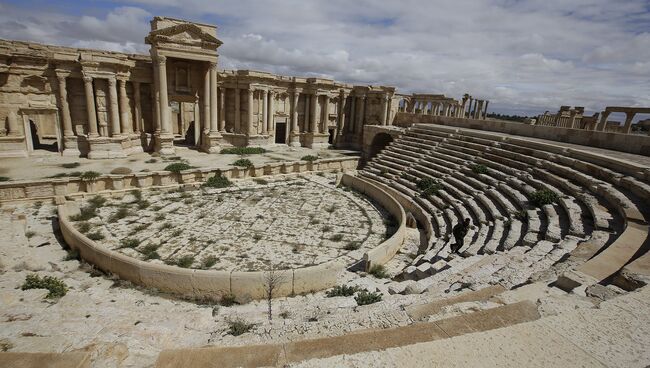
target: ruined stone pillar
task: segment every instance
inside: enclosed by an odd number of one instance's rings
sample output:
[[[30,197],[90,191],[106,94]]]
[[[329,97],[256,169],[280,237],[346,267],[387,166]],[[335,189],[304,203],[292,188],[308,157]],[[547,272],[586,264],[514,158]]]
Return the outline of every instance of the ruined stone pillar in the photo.
[[[601,113],[600,123],[599,121],[598,130],[601,131],[605,131],[606,129],[607,124],[607,120],[611,112],[606,110]]]
[[[321,124],[322,133],[325,134],[329,133],[328,132],[329,114],[329,107],[330,99],[329,95],[325,95],[324,98],[323,116],[323,120]]]
[[[254,131],[253,120],[254,114],[253,116],[254,96],[254,91],[253,89],[249,87],[248,94],[248,119],[247,124],[248,122],[247,132],[248,136],[253,135]]]
[[[63,133],[64,137],[70,137],[74,136],[74,131],[73,133],[69,104],[68,105],[66,82],[66,76],[62,75],[57,76],[59,87],[59,107],[61,111],[61,115],[63,124]]]
[[[489,101],[487,99],[485,102],[483,117],[483,119],[486,119],[487,118],[487,114]]]
[[[144,131],[144,128],[142,118],[141,94],[140,89],[140,82],[133,82],[133,86],[134,90],[133,95],[134,95],[135,113],[135,123],[134,125],[135,133],[138,134],[142,131]]]
[[[210,84],[211,80],[210,75],[210,64],[208,63],[204,74],[203,89],[203,124],[202,131],[205,135],[209,134],[210,128],[210,108],[211,110],[210,101],[211,101],[210,94]]]
[[[219,108],[219,131],[221,132],[225,132],[226,118],[225,98],[226,92],[226,87],[221,87],[219,93],[220,91]]]
[[[388,97],[386,96],[382,96],[381,104],[380,119],[380,124],[384,126],[387,125],[387,111]]]
[[[88,120],[88,138],[94,138],[99,136],[98,133],[97,121],[94,94],[92,80],[93,82],[93,78],[87,75],[83,76],[87,110]]]
[[[160,104],[159,77],[159,73],[158,64],[154,59],[153,65],[154,83],[153,81],[152,102],[154,123],[154,133],[159,134],[161,130],[160,111]]]
[[[219,135],[218,118],[218,111],[217,78],[217,62],[210,62],[209,65],[210,92],[210,135],[212,136]]]
[[[271,135],[275,136],[275,123],[274,118],[275,112],[274,93],[271,89],[268,93],[268,124],[267,131],[272,134]]]
[[[8,128],[9,130],[8,135],[11,136],[18,136],[19,134],[18,121],[16,113],[14,110],[10,110],[7,118],[8,122]]]
[[[167,81],[166,62],[166,56],[158,56],[157,60],[159,71],[159,80],[160,102],[161,131],[161,134],[166,135],[171,135],[170,116],[169,110],[168,93]]]
[[[240,88],[236,86],[234,89],[235,95],[234,111],[235,115],[235,133],[241,134],[242,133],[241,124],[241,92]]]
[[[118,79],[119,87],[119,105],[120,117],[121,129],[122,133],[127,135],[132,133],[132,125],[130,121],[130,110],[128,102],[128,98],[126,90],[126,80],[122,79]]]
[[[292,95],[291,112],[291,126],[289,138],[289,142],[292,147],[300,146],[299,137],[298,115],[298,111],[299,93],[294,91]]]
[[[344,131],[346,128],[345,121],[346,115],[345,111],[346,101],[347,97],[343,91],[340,92],[338,111],[337,132],[337,140],[338,142],[338,137],[342,136]]]
[[[310,117],[309,132],[313,133],[317,133],[318,132],[317,128],[318,124],[316,112],[317,108],[318,99],[318,95],[314,94],[310,96],[310,111],[309,113]]]
[[[355,96],[351,96],[350,120],[350,123],[348,127],[348,132],[353,132],[355,131],[356,117],[356,103],[357,97]]]
[[[268,132],[268,108],[267,104],[268,94],[267,90],[262,90],[262,96],[261,100],[262,104],[262,134],[267,136]]]
[[[359,118],[355,127],[356,128],[355,132],[359,134],[362,130],[365,123],[365,111],[366,97],[365,95],[360,97],[360,101]]]
[[[115,77],[108,77],[109,95],[109,114],[111,134],[112,137],[117,137],[121,136],[121,131],[119,113],[117,91],[117,83]]]

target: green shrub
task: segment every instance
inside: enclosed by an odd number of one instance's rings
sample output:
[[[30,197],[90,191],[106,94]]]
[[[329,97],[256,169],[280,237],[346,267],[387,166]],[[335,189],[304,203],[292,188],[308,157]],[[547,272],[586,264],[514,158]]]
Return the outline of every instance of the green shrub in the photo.
[[[75,162],[71,163],[65,163],[61,164],[61,167],[69,169],[79,167],[81,164],[78,162]]]
[[[182,171],[191,169],[193,167],[186,163],[182,162],[176,162],[166,166],[163,170],[168,171],[175,173],[179,173]]]
[[[328,239],[335,242],[338,242],[342,240],[344,236],[342,235],[344,234],[334,234]]]
[[[389,275],[383,265],[373,265],[369,271],[370,274],[377,278],[387,278],[390,276]]]
[[[193,264],[194,260],[194,256],[190,255],[186,255],[181,257],[175,263],[178,267],[187,268],[188,268]]]
[[[147,244],[141,251],[141,253],[145,256],[145,260],[155,259],[159,259],[160,257],[157,251],[160,247],[160,245],[158,244]]]
[[[21,287],[22,290],[37,289],[47,289],[49,292],[45,298],[57,298],[62,297],[66,294],[68,289],[64,282],[56,277],[46,276],[42,278],[36,274],[30,274],[29,276],[28,274],[24,283]]]
[[[79,231],[84,234],[88,233],[89,232],[91,228],[91,224],[85,221],[81,222],[77,225],[78,232]]]
[[[559,198],[557,193],[549,189],[543,189],[533,192],[530,196],[530,201],[539,207],[555,203]]]
[[[316,160],[318,160],[318,156],[312,155],[307,155],[300,158],[302,159],[300,160],[305,161],[312,162]]]
[[[249,168],[254,166],[252,162],[248,159],[238,159],[231,165],[235,166]]]
[[[80,255],[78,250],[74,249],[69,249],[67,252],[67,253],[63,260],[65,261],[78,260],[80,259]]]
[[[326,291],[326,297],[351,296],[353,295],[357,292],[362,290],[357,286],[337,285],[335,287],[330,290]]]
[[[104,239],[106,237],[99,231],[95,231],[95,232],[87,234],[86,236],[91,240],[96,241]]]
[[[25,236],[29,239],[36,235],[36,232],[32,231],[27,231],[26,233],[25,231]]]
[[[145,161],[145,163],[152,164],[152,163],[156,163],[157,161],[157,159],[153,158],[150,159]]]
[[[84,181],[92,181],[96,180],[100,175],[101,177],[101,173],[94,171],[85,171],[79,175],[80,179]]]
[[[262,239],[263,237],[263,235],[259,233],[254,233],[256,234],[252,234],[254,235],[252,236],[254,240],[258,241]]]
[[[328,225],[326,225],[321,228],[322,233],[323,232],[330,232],[332,230],[332,226]]]
[[[350,241],[345,245],[344,249],[350,251],[356,250],[360,248],[361,247],[361,243],[357,241]]]
[[[437,181],[431,178],[425,178],[420,180],[417,184],[418,189],[420,189],[421,193],[421,194],[429,196],[433,195],[437,195],[442,187]]]
[[[258,147],[233,147],[231,148],[225,148],[220,151],[221,154],[236,154],[240,155],[249,154],[261,154],[267,152],[264,148]]]
[[[382,294],[380,293],[373,292],[369,292],[365,290],[361,290],[355,297],[355,300],[359,306],[371,304],[378,302],[382,300]]]
[[[111,222],[116,222],[119,220],[129,216],[134,216],[135,214],[127,208],[124,207],[120,207],[117,212],[110,217],[109,220]]]
[[[172,237],[176,237],[180,236],[183,232],[183,230],[181,229],[176,229],[178,230],[174,230],[171,235]]]
[[[163,223],[159,228],[159,230],[171,229],[174,226],[171,223],[167,222]]]
[[[202,268],[209,268],[213,266],[217,263],[218,259],[216,256],[212,255],[210,255],[203,259],[202,264]]]
[[[150,206],[150,202],[146,200],[138,200],[140,201],[136,202],[138,209],[145,209],[149,207]]]
[[[130,168],[124,167],[118,167],[110,171],[110,174],[119,175],[127,175],[132,173],[132,171]]]
[[[528,212],[524,210],[521,210],[514,214],[515,218],[523,222],[526,222],[528,219]]]
[[[238,319],[233,321],[229,321],[229,327],[228,334],[235,336],[238,336],[248,332],[255,326],[254,324],[245,322],[245,321]]]
[[[120,248],[136,248],[140,243],[141,242],[137,239],[133,238],[126,238],[121,241]]]
[[[222,295],[219,301],[219,304],[226,307],[233,306],[231,305],[237,304],[235,295],[231,293],[227,293],[227,294]]]
[[[258,184],[263,185],[267,185],[268,183],[268,181],[264,179],[260,178],[257,178],[252,180]]]
[[[12,180],[8,177],[4,176],[0,176],[0,182],[4,182]]]
[[[95,208],[101,208],[107,201],[107,199],[101,196],[98,195],[88,200],[90,206],[94,207]]]
[[[471,165],[470,168],[474,173],[479,174],[486,174],[488,173],[488,169],[485,165],[481,164],[473,164],[475,165]]]
[[[97,216],[97,210],[94,206],[90,205],[89,206],[85,206],[80,209],[80,213],[76,215],[70,216],[70,220],[73,221],[86,221],[91,219],[92,218]]]

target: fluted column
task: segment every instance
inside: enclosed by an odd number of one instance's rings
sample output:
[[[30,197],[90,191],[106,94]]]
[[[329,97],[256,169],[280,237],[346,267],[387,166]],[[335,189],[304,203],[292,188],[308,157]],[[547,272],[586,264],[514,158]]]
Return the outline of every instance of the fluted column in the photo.
[[[317,110],[318,99],[318,95],[314,94],[309,98],[311,98],[310,105],[310,127],[309,131],[312,133],[318,133],[318,119],[316,110]]]
[[[62,75],[57,76],[59,85],[59,98],[61,114],[63,125],[63,133],[64,137],[70,137],[74,136],[68,100],[67,97],[66,76]]]
[[[292,97],[293,98],[292,102],[291,123],[291,133],[297,134],[299,129],[298,124],[298,111],[299,93],[297,92],[293,92]]]
[[[158,63],[154,61],[153,64],[153,71],[154,77],[152,94],[151,95],[152,99],[152,103],[154,123],[154,133],[159,134],[161,130],[160,111],[160,100],[159,79],[159,74]]]
[[[218,135],[219,128],[218,125],[218,111],[217,78],[217,63],[212,61],[209,65],[210,91],[210,135]]]
[[[275,125],[274,118],[275,112],[274,93],[273,91],[269,91],[268,96],[268,126],[267,128],[268,132],[272,133],[272,135],[275,135]]]
[[[247,120],[248,126],[247,133],[249,136],[254,134],[253,129],[254,129],[253,124],[253,118],[254,94],[254,90],[251,88],[249,88],[248,93],[248,122]]]
[[[303,92],[305,101],[304,102],[304,119],[302,132],[309,132],[311,124],[310,122],[311,120],[310,113],[311,105],[310,101],[312,96],[308,93],[304,93]]]
[[[240,134],[242,133],[241,124],[241,91],[239,87],[235,87],[234,89],[235,95],[234,103],[235,125],[235,133]]]
[[[330,99],[329,95],[325,95],[324,98],[324,103],[321,126],[322,132],[324,134],[328,133],[329,113],[329,107]]]
[[[119,88],[119,106],[120,116],[121,130],[123,134],[127,135],[132,133],[132,125],[130,121],[130,110],[128,102],[128,98],[126,88],[126,80],[120,79],[118,80]]]
[[[262,90],[262,96],[261,100],[262,104],[262,134],[267,136],[268,132],[268,108],[267,104],[268,94],[267,90]]]
[[[224,87],[220,88],[219,101],[219,131],[221,132],[225,132],[226,119],[225,108],[225,101],[226,89],[227,88]]]
[[[168,91],[167,83],[166,60],[166,56],[158,56],[157,60],[159,72],[159,80],[160,102],[160,109],[161,131],[161,135],[172,135],[171,126],[169,110]]]
[[[109,114],[111,134],[112,137],[119,137],[121,134],[121,129],[120,124],[118,103],[117,90],[117,83],[115,77],[108,77],[109,95]]]
[[[89,138],[93,138],[98,137],[98,132],[96,112],[93,87],[92,83],[93,79],[92,77],[85,75],[83,77],[87,111],[88,119],[88,134]]]
[[[202,130],[205,135],[209,134],[210,129],[211,125],[210,123],[211,99],[210,93],[211,89],[210,66],[211,65],[207,64],[203,78],[203,125]]]
[[[135,119],[134,130],[136,134],[140,134],[141,131],[144,132],[144,128],[143,124],[142,115],[141,94],[140,87],[140,82],[134,81],[133,84],[134,106],[135,104]]]

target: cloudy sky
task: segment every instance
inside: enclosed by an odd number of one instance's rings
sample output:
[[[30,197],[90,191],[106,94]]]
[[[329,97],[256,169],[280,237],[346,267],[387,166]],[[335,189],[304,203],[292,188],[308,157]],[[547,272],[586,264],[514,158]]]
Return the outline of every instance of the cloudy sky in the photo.
[[[403,0],[399,1],[341,0],[116,0],[54,1],[36,0],[0,1],[0,38],[37,41],[43,43],[144,53],[149,49],[144,43],[152,15],[163,15],[219,25],[218,36],[224,43],[220,50],[222,68],[255,69],[288,75],[321,76],[352,83],[394,85],[403,93],[420,92],[442,93],[459,99],[464,92],[490,99],[490,112],[532,114],[557,110],[562,104],[584,106],[591,113],[609,105],[650,106],[650,0]]]

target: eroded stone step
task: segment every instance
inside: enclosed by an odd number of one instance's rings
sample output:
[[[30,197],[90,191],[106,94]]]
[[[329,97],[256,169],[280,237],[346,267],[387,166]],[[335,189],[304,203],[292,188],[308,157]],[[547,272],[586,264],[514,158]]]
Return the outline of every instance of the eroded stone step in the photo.
[[[479,290],[466,292],[456,296],[427,303],[409,306],[405,308],[407,315],[414,320],[421,320],[431,315],[439,313],[444,307],[465,302],[475,302],[487,300],[507,290],[502,285],[494,285]]]
[[[0,352],[0,367],[13,368],[91,368],[91,357],[89,353],[74,352],[64,353],[39,353],[17,352]]]

